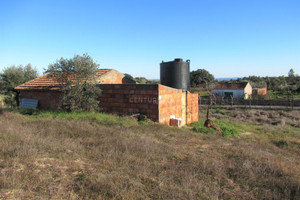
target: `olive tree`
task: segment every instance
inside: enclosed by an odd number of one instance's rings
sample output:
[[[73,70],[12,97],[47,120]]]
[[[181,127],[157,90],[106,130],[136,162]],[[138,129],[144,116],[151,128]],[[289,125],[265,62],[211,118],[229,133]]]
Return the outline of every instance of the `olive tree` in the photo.
[[[206,87],[207,85],[210,86],[214,81],[214,76],[207,71],[208,70],[203,69],[199,69],[195,71],[193,71],[191,72],[190,77],[191,81],[191,85],[192,87],[196,87],[201,85]]]
[[[5,103],[11,106],[11,107],[20,105],[19,104],[19,93],[14,88],[19,85],[31,80],[37,77],[38,73],[36,69],[32,68],[31,64],[27,64],[24,68],[22,65],[17,66],[13,65],[4,69],[2,73],[0,73],[0,93],[4,95],[4,99]]]
[[[46,73],[48,73],[48,77],[50,77],[61,83],[62,86],[61,89],[62,94],[61,99],[61,109],[69,111],[97,111],[99,108],[99,98],[101,94],[101,90],[96,84],[96,74],[99,69],[99,65],[93,61],[93,59],[88,54],[84,54],[81,56],[76,54],[73,58],[69,59],[62,58],[55,63],[48,66]]]

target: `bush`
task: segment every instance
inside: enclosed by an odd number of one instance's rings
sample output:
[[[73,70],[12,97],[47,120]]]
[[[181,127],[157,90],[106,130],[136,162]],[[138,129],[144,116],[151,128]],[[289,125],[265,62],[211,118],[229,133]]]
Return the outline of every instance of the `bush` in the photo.
[[[222,132],[222,136],[227,137],[237,136],[239,135],[238,132],[234,126],[228,122],[218,120],[214,122],[219,126],[220,126]],[[192,124],[190,125],[192,126],[194,131],[197,132],[205,134],[214,135],[216,134],[216,130],[212,128],[208,128],[204,127],[204,123],[203,120],[202,120]]]
[[[216,124],[219,125],[222,131],[222,135],[225,137],[238,136],[238,132],[237,131],[230,123],[222,121],[216,121]]]
[[[215,135],[216,134],[216,130],[211,128],[208,128],[204,127],[203,123],[198,122],[196,123],[195,123],[191,126],[193,126],[193,130],[197,132],[199,132],[205,134]]]

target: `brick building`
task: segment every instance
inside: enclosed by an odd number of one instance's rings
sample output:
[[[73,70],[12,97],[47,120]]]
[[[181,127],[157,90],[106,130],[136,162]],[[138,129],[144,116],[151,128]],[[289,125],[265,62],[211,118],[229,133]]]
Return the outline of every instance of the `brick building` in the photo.
[[[267,88],[253,88],[252,93],[253,96],[262,96],[267,95]]]
[[[104,112],[117,114],[120,115],[130,115],[140,113],[145,115],[150,119],[157,122],[170,125],[173,119],[176,119],[180,121],[182,125],[198,121],[198,94],[192,94],[188,91],[184,92],[180,89],[176,89],[159,84],[128,84],[128,81],[123,74],[115,70],[104,69],[97,72],[97,85],[101,88],[102,92],[100,99],[100,106]],[[61,92],[60,93],[61,84],[45,75],[14,88],[20,92],[20,97],[28,99],[36,99],[39,101],[38,108],[43,109],[55,109],[59,108]]]
[[[249,82],[230,83],[226,82],[224,83],[217,83],[212,91],[213,93],[214,94],[218,96],[222,96],[225,98],[232,98],[237,99],[235,98],[244,99],[248,99],[251,97],[252,93],[252,87]]]

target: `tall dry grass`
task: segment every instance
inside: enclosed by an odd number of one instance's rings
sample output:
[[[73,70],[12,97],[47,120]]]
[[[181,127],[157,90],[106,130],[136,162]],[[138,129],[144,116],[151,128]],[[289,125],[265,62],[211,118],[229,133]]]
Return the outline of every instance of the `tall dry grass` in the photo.
[[[282,148],[270,141],[260,138],[258,134],[243,137],[227,138],[209,135],[204,135],[187,130],[152,124],[141,125],[134,121],[128,121],[118,126],[113,123],[102,123],[98,120],[86,119],[68,119],[61,117],[52,118],[46,117],[30,117],[10,112],[4,112],[0,117],[0,198],[15,199],[300,199],[300,157],[294,148]]]

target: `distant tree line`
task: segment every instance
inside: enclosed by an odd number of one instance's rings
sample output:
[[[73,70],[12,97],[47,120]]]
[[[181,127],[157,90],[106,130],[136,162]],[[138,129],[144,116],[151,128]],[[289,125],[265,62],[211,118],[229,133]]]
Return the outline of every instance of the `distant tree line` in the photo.
[[[222,82],[250,82],[251,86],[254,88],[263,88],[267,87],[268,90],[282,92],[291,92],[296,93],[294,92],[300,93],[300,76],[296,74],[295,73],[293,69],[290,69],[287,76],[269,77],[251,76],[235,79],[237,80],[223,81],[219,81]],[[218,82],[211,73],[204,69],[197,69],[199,70],[192,71],[191,74],[191,84],[192,88],[200,88],[207,89],[205,88],[213,89],[215,83]]]
[[[157,80],[149,80],[144,77],[134,77],[131,75],[126,73],[124,74],[127,79],[131,80],[131,82],[134,82],[138,84],[157,84],[160,82]]]
[[[270,77],[251,76],[247,77],[240,78],[235,81],[239,82],[244,81],[249,81],[253,88],[258,88],[267,87],[268,91],[269,90],[281,92],[287,91],[300,93],[300,76],[295,74],[293,69],[291,69],[288,74],[288,76]]]

